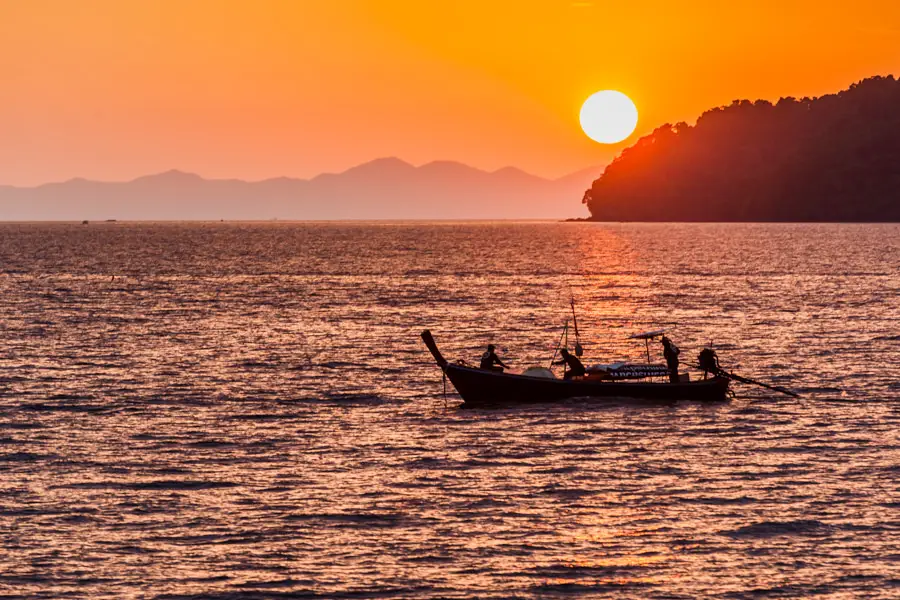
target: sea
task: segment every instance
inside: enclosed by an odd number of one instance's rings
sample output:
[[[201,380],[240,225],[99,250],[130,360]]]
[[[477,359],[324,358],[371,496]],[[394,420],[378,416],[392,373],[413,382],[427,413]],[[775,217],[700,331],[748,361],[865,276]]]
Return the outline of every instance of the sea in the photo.
[[[626,224],[533,222],[163,223],[0,223],[0,598],[305,598],[899,598],[900,592],[900,224]],[[446,357],[476,362],[489,342],[512,369],[548,365],[569,321],[568,346],[574,345],[573,301],[585,362],[662,361],[661,346],[628,338],[639,331],[665,327],[688,367],[702,348],[711,344],[725,369],[795,391],[800,399],[741,384],[728,403],[646,407],[586,400],[522,407],[466,410],[419,339],[429,328]]]

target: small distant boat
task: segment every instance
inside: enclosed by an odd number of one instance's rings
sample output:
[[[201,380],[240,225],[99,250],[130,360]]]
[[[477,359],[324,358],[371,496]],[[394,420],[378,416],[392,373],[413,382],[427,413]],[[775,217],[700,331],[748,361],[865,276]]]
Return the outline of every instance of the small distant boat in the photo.
[[[601,374],[592,374],[590,370],[585,378],[559,379],[549,369],[533,368],[517,374],[481,369],[461,362],[449,363],[440,352],[430,331],[426,330],[420,335],[436,362],[464,400],[464,407],[473,407],[554,402],[574,398],[588,398],[614,402],[627,402],[637,404],[671,404],[679,401],[724,402],[728,399],[729,378],[717,375],[702,380],[677,382],[640,380],[667,374],[665,367],[654,365],[642,365],[647,368],[642,373],[635,365],[619,363],[612,365]],[[659,336],[659,332],[647,332],[651,334]]]

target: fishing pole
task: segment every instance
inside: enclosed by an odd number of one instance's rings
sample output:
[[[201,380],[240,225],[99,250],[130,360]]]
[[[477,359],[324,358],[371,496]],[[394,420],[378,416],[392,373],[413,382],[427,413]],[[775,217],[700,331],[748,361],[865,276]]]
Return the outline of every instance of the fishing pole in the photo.
[[[563,333],[561,335],[553,355],[551,359],[549,368],[552,369],[553,363],[560,348],[563,342],[564,336],[567,336],[568,326],[568,321],[566,321],[564,327]]]
[[[577,319],[575,310],[575,306],[574,293],[570,297],[570,303],[573,317],[573,321],[575,332],[575,355],[580,358],[583,354],[583,348],[580,343],[580,338],[577,323]]]

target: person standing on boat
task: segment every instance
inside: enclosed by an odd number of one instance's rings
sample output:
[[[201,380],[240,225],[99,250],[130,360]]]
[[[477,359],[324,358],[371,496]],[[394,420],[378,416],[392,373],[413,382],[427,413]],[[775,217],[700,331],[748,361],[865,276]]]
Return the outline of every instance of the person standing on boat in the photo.
[[[679,348],[665,336],[662,336],[661,341],[664,348],[663,354],[667,364],[671,383],[679,383],[679,378],[678,372],[679,362],[678,356],[680,352]]]
[[[567,380],[575,377],[583,377],[586,372],[585,368],[581,361],[575,356],[568,352],[567,348],[561,348],[560,353],[562,360],[552,363],[558,365],[567,365],[568,369],[563,378]]]
[[[505,368],[508,368],[498,357],[495,352],[495,347],[493,344],[489,344],[486,351],[482,356],[480,364],[480,369],[495,371],[501,371]]]

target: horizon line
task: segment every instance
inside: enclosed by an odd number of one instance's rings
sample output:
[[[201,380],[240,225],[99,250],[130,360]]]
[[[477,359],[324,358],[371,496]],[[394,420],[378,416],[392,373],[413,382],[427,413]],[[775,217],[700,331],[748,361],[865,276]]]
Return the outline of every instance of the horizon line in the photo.
[[[900,221],[849,221],[825,220],[803,221],[767,220],[725,221],[682,221],[678,220],[666,221],[605,221],[582,217],[509,218],[412,218],[326,219],[281,219],[277,218],[261,219],[120,219],[50,220],[0,220],[0,225],[47,224],[69,225],[160,224],[239,224],[243,223],[256,224],[278,223],[285,224],[319,224],[338,223],[359,224],[372,223],[379,224],[402,223],[580,223],[608,225],[646,225],[659,226],[676,224],[683,225],[824,225],[900,225]]]

